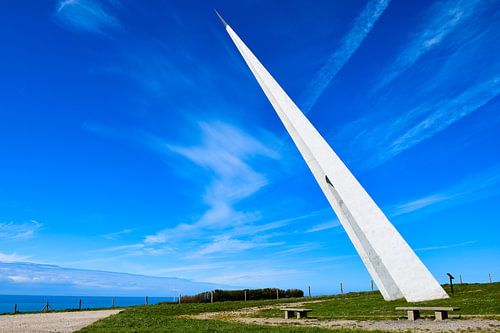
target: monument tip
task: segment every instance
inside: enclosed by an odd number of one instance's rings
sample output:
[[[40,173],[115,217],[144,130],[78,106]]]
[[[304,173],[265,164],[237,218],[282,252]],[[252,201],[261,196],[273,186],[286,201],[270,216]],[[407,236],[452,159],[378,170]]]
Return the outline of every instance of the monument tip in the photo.
[[[222,23],[224,27],[227,27],[228,25],[226,22],[215,8],[214,10],[215,12],[218,17]]]

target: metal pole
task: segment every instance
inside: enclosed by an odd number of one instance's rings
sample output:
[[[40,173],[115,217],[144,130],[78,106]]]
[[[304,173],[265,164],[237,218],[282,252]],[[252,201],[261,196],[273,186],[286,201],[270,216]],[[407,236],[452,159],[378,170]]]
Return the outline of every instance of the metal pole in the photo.
[[[310,298],[311,296],[311,288],[312,287],[308,286],[308,294]]]
[[[340,291],[342,295],[343,293],[343,284],[341,281],[340,286]]]
[[[178,303],[181,304],[181,296],[182,298],[181,294],[179,294],[179,298]]]
[[[82,306],[82,301],[80,298],[79,303],[79,310],[81,310]]]
[[[14,314],[18,313],[17,312],[17,304],[14,304]]]
[[[449,273],[447,273],[448,277],[449,277],[450,285],[451,293],[453,293],[454,292],[453,287],[453,283],[454,277]]]
[[[279,299],[279,290],[277,287],[276,292],[276,299]]]
[[[116,307],[115,306],[115,299],[113,296],[112,301],[112,308]]]
[[[244,290],[244,300],[247,301],[247,290]]]
[[[460,273],[459,278],[460,284],[462,284],[462,277]]]
[[[371,291],[375,290],[374,289],[374,282],[375,281],[371,280]]]
[[[210,302],[213,303],[213,291],[210,291]]]
[[[148,296],[146,296],[145,299],[145,304],[148,305]]]
[[[492,278],[490,273],[488,273],[489,278],[489,282],[492,283]]]

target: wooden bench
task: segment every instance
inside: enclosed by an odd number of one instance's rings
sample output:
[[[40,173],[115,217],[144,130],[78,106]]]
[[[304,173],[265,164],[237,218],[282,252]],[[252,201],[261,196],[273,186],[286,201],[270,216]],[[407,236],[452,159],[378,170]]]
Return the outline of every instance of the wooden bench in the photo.
[[[408,320],[415,320],[419,318],[420,316],[420,311],[434,311],[435,313],[435,319],[438,320],[443,320],[448,318],[448,312],[457,311],[461,309],[457,307],[396,307],[396,310],[402,310],[407,311],[408,316]]]
[[[312,311],[312,309],[292,308],[285,308],[280,310],[284,311],[284,315],[285,319],[289,319],[295,317],[295,313],[297,319],[304,318],[308,317],[307,316],[307,313]]]

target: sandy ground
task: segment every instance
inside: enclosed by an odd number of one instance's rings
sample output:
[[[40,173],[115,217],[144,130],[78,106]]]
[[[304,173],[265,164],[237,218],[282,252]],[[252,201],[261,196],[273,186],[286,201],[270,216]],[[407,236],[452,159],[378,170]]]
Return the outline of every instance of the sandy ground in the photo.
[[[0,332],[18,333],[51,332],[74,332],[99,320],[118,313],[122,310],[97,310],[95,311],[61,312],[51,313],[24,314],[10,315],[4,315],[0,316]]]
[[[204,313],[188,316],[184,316],[196,319],[214,319],[244,323],[250,324],[269,325],[286,325],[301,326],[318,327],[330,329],[341,328],[361,329],[366,330],[378,330],[414,332],[458,332],[462,331],[477,332],[500,332],[500,320],[469,318],[471,319],[451,319],[443,321],[438,321],[423,319],[415,321],[399,320],[320,320],[311,318],[305,319],[263,318],[254,317],[252,316],[261,310],[273,308],[280,308],[290,306],[290,304],[277,305],[246,308],[235,311],[213,312]],[[303,303],[294,303],[292,307],[300,307]]]

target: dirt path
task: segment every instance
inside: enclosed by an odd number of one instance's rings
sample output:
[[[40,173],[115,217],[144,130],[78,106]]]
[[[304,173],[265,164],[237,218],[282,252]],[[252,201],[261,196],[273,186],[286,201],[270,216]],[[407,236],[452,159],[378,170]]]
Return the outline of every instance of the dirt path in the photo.
[[[63,312],[31,314],[4,315],[0,316],[0,332],[19,333],[28,333],[55,332],[66,333],[73,332],[91,324],[100,319],[119,313],[122,310],[97,310],[93,311]]]
[[[369,320],[365,321],[345,320],[323,320],[311,319],[295,320],[297,319],[288,320],[277,318],[250,318],[240,318],[236,321],[249,324],[270,325],[289,325],[318,327],[330,329],[349,328],[353,329],[374,330],[394,331],[429,332],[454,332],[467,331],[476,332],[480,331],[485,332],[500,332],[500,321],[494,320],[469,319],[465,320],[453,319],[444,321],[424,320],[411,321],[405,320],[383,320],[377,321]]]
[[[330,329],[348,328],[352,329],[375,330],[423,332],[452,332],[467,331],[500,332],[500,320],[464,319],[452,319],[443,321],[425,320],[410,321],[406,320],[334,320],[302,319],[293,319],[287,320],[283,318],[260,318],[252,316],[262,310],[286,307],[292,304],[279,304],[275,305],[245,308],[240,310],[202,313],[195,315],[184,316],[189,318],[206,320],[211,319],[229,321],[250,324],[281,326],[289,325],[298,326],[318,327]],[[300,307],[304,303],[293,303],[293,307]],[[323,300],[314,302],[322,302]]]

